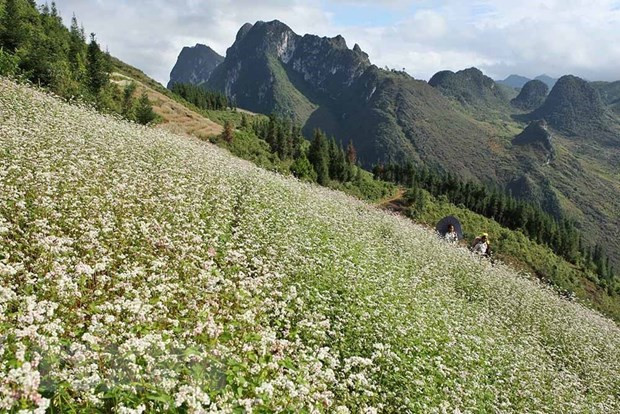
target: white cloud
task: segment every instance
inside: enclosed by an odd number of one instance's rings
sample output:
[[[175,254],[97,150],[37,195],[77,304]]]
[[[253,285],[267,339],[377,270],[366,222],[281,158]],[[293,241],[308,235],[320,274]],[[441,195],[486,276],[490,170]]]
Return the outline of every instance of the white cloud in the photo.
[[[66,21],[74,11],[88,32],[95,31],[101,43],[108,46],[112,54],[140,68],[163,83],[167,82],[169,73],[182,47],[200,42],[207,44],[223,55],[232,42],[239,27],[246,22],[278,19],[286,23],[296,32],[332,36],[341,33],[351,45],[358,42],[376,65],[404,68],[415,77],[427,79],[438,70],[477,66],[492,77],[504,77],[511,73],[534,76],[544,72],[556,76],[572,73],[591,79],[620,79],[620,1],[616,0],[479,0],[468,2],[458,0],[428,1],[383,0],[367,1],[336,0],[338,7],[363,13],[366,6],[369,13],[376,13],[378,7],[386,7],[399,18],[391,24],[373,25],[356,25],[334,13],[327,3],[307,0],[266,0],[259,2],[247,0],[174,1],[156,0],[124,1],[120,0],[94,1],[72,0],[56,0]]]

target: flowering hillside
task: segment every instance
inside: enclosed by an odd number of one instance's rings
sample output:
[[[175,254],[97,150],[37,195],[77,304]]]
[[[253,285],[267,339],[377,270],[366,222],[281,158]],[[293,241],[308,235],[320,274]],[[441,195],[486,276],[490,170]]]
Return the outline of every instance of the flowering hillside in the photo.
[[[350,413],[581,412],[620,412],[620,328],[579,305],[562,300],[543,287],[505,268],[474,259],[466,250],[449,247],[422,228],[342,194],[264,171],[206,143],[115,120],[0,79],[0,411],[104,412],[321,412]]]

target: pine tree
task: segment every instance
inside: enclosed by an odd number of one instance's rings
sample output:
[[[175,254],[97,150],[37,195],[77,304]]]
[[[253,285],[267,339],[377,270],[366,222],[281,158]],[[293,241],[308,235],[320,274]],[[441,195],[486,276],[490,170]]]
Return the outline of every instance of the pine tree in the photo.
[[[83,32],[78,25],[77,17],[74,14],[71,20],[70,32],[69,55],[69,60],[74,77],[78,81],[82,79],[86,70],[85,44],[85,40],[83,36]]]
[[[127,119],[131,120],[135,120],[134,107],[134,101],[133,96],[137,87],[135,82],[132,81],[126,85],[123,91],[123,98],[121,106],[122,115]]]
[[[244,113],[242,113],[241,116],[241,123],[240,127],[245,130],[246,129],[248,129],[249,125],[248,119],[246,114]]]
[[[231,121],[227,119],[224,126],[224,130],[222,134],[222,139],[228,143],[232,142],[234,138],[234,127]]]
[[[328,142],[325,136],[321,131],[317,129],[315,131],[313,140],[309,149],[308,158],[314,169],[317,174],[317,182],[322,185],[326,185],[329,181],[329,153]]]
[[[137,122],[145,126],[155,120],[157,116],[154,112],[146,91],[143,91],[137,105],[135,112],[135,117]]]
[[[292,158],[297,159],[303,156],[305,157],[302,150],[303,144],[304,139],[302,135],[301,130],[298,126],[294,125],[292,129],[291,135],[291,139],[292,145],[291,143]]]
[[[0,45],[6,50],[13,53],[26,41],[28,34],[27,29],[24,24],[22,12],[19,0],[6,0],[4,8],[4,13],[1,20]]]
[[[107,67],[106,59],[95,38],[95,34],[91,32],[91,40],[88,46],[87,53],[88,58],[87,69],[87,76],[88,74],[87,84],[90,91],[93,96],[98,96],[103,88],[109,83],[109,75],[106,71],[106,65]]]
[[[357,162],[357,152],[351,140],[349,140],[349,142],[347,146],[347,152],[346,156],[347,158],[347,162],[352,165],[355,165]]]

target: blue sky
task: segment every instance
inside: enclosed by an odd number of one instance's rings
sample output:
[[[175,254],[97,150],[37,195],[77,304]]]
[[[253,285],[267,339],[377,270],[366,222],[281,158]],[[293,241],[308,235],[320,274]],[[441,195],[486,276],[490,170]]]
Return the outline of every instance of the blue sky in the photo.
[[[112,54],[143,70],[160,82],[165,83],[182,47],[199,43],[207,44],[223,55],[231,44],[240,26],[246,22],[280,19],[299,34],[311,33],[323,36],[343,35],[351,48],[357,42],[370,56],[371,61],[381,67],[404,68],[415,78],[428,79],[437,71],[445,69],[456,70],[476,66],[493,78],[503,78],[512,73],[533,77],[542,73],[558,76],[569,73],[593,80],[618,80],[620,74],[620,0],[412,0],[261,0],[176,0],[56,0],[58,7],[66,22],[75,13],[88,32],[94,32]]]

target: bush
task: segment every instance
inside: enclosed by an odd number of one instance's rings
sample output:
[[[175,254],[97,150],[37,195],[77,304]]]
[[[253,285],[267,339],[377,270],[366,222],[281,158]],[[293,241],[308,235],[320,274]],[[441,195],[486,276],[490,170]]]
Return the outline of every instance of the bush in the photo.
[[[18,57],[12,54],[0,47],[0,76],[15,77],[19,72],[19,61]]]

